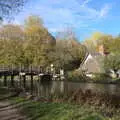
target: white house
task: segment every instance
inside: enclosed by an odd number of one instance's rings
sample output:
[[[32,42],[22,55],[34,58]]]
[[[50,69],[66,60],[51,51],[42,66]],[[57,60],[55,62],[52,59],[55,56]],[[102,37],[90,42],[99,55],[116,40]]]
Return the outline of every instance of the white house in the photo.
[[[96,73],[104,73],[104,70],[102,66],[102,60],[104,59],[104,55],[105,56],[103,47],[100,46],[99,51],[97,52],[91,52],[93,53],[88,52],[84,60],[83,61],[83,62],[80,67],[80,68],[83,72],[84,70],[86,74],[86,76],[91,77],[93,77],[93,74]]]

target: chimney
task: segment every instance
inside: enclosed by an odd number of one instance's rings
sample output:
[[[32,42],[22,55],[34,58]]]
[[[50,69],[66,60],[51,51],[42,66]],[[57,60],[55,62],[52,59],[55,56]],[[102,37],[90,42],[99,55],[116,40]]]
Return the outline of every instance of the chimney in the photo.
[[[101,55],[105,55],[105,52],[104,45],[99,45],[98,47],[98,51]]]
[[[99,45],[98,47],[98,51],[101,55],[106,56],[109,54],[108,50],[103,46],[105,45]]]

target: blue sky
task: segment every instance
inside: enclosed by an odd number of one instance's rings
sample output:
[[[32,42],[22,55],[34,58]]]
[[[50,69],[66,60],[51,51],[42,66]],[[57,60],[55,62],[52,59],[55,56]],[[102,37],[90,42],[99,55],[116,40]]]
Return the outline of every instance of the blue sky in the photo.
[[[29,1],[25,6],[23,10],[15,17],[15,21],[14,22],[18,24],[23,24],[25,18],[31,14],[39,15],[43,20],[44,22],[44,24],[53,35],[56,35],[57,32],[62,31],[67,28],[72,28],[76,34],[79,40],[81,41],[85,39],[90,36],[93,32],[98,31],[105,33],[114,35],[118,35],[120,32],[120,9],[119,4],[120,6],[120,0],[27,0]]]

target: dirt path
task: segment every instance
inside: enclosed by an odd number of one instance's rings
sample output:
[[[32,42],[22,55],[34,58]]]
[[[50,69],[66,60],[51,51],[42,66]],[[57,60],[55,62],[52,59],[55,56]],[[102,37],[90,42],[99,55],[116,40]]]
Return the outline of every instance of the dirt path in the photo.
[[[10,104],[8,100],[4,100],[6,101],[0,101],[0,120],[28,120],[24,117],[26,116],[22,116],[19,111],[18,108],[17,108],[13,105]]]

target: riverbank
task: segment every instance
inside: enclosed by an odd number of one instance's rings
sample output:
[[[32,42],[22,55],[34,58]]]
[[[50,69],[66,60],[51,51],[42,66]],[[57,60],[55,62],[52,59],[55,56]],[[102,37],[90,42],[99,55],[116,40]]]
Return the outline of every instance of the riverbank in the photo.
[[[96,107],[89,105],[85,104],[83,105],[79,105],[67,103],[51,102],[36,102],[32,100],[27,100],[30,102],[26,102],[25,99],[18,97],[12,99],[12,103],[21,102],[22,102],[21,111],[21,113],[26,115],[28,119],[29,117],[30,119],[31,120],[120,120],[120,117],[119,112],[115,112],[119,110],[112,109],[114,110],[107,108],[101,108],[104,106],[100,107]],[[111,111],[113,112],[110,112]]]
[[[98,84],[96,83],[101,84],[120,84],[120,78],[112,78],[107,74],[103,73],[105,74],[96,74],[98,73],[94,74],[93,75],[92,77],[88,77],[84,74],[80,73],[77,71],[78,72],[74,71],[72,72],[70,72],[67,76],[67,80],[71,82],[75,82],[88,83],[94,83]]]
[[[81,83],[89,83],[102,84],[116,84],[120,85],[120,79],[116,79],[106,80],[101,81],[88,78],[90,79],[88,80],[68,80],[68,82],[72,82]]]
[[[16,104],[11,102],[11,99],[16,98],[14,97],[18,94],[14,91],[12,91],[5,87],[0,87],[0,120],[26,120],[26,117],[21,114],[19,107],[16,107]]]
[[[8,100],[3,100],[5,101],[0,101],[0,120],[26,120],[26,117],[22,115],[19,111],[19,108],[18,107],[14,107],[14,104],[10,104],[12,103]]]
[[[120,120],[120,114],[119,116],[120,110],[120,108],[117,107],[117,108],[110,106],[110,104],[106,105],[104,101],[101,105],[97,104],[99,99],[100,99],[103,101],[102,97],[97,97],[95,100],[95,97],[90,98],[90,96],[95,96],[92,94],[90,95],[89,91],[86,91],[86,93],[82,93],[79,97],[78,94],[78,92],[79,92],[80,95],[80,91],[77,91],[76,93],[73,93],[73,95],[71,95],[70,99],[66,99],[66,95],[64,99],[60,97],[56,98],[51,98],[53,99],[46,100],[42,98],[38,98],[28,95],[28,96],[22,93],[21,94],[20,96],[16,97],[10,97],[7,101],[9,104],[3,108],[4,104],[2,107],[2,108],[4,115],[2,115],[2,117],[6,117],[6,113],[5,115],[7,109],[9,111],[13,110],[18,111],[18,110],[20,111],[16,113],[19,117],[26,116],[26,119],[24,120]],[[1,94],[1,98],[2,96],[3,95],[7,95],[8,93],[8,91],[7,90],[2,92],[5,94]],[[78,97],[80,100],[77,104],[77,99]],[[14,114],[12,114],[13,119],[14,118]],[[2,102],[1,103],[1,104],[5,102],[6,101]],[[9,114],[7,114],[8,115],[7,117],[9,117]],[[77,98],[76,97],[77,94]],[[2,89],[3,91],[3,88]],[[21,97],[22,96],[24,97]],[[85,97],[86,96],[88,97]],[[105,100],[106,102],[106,99]]]

